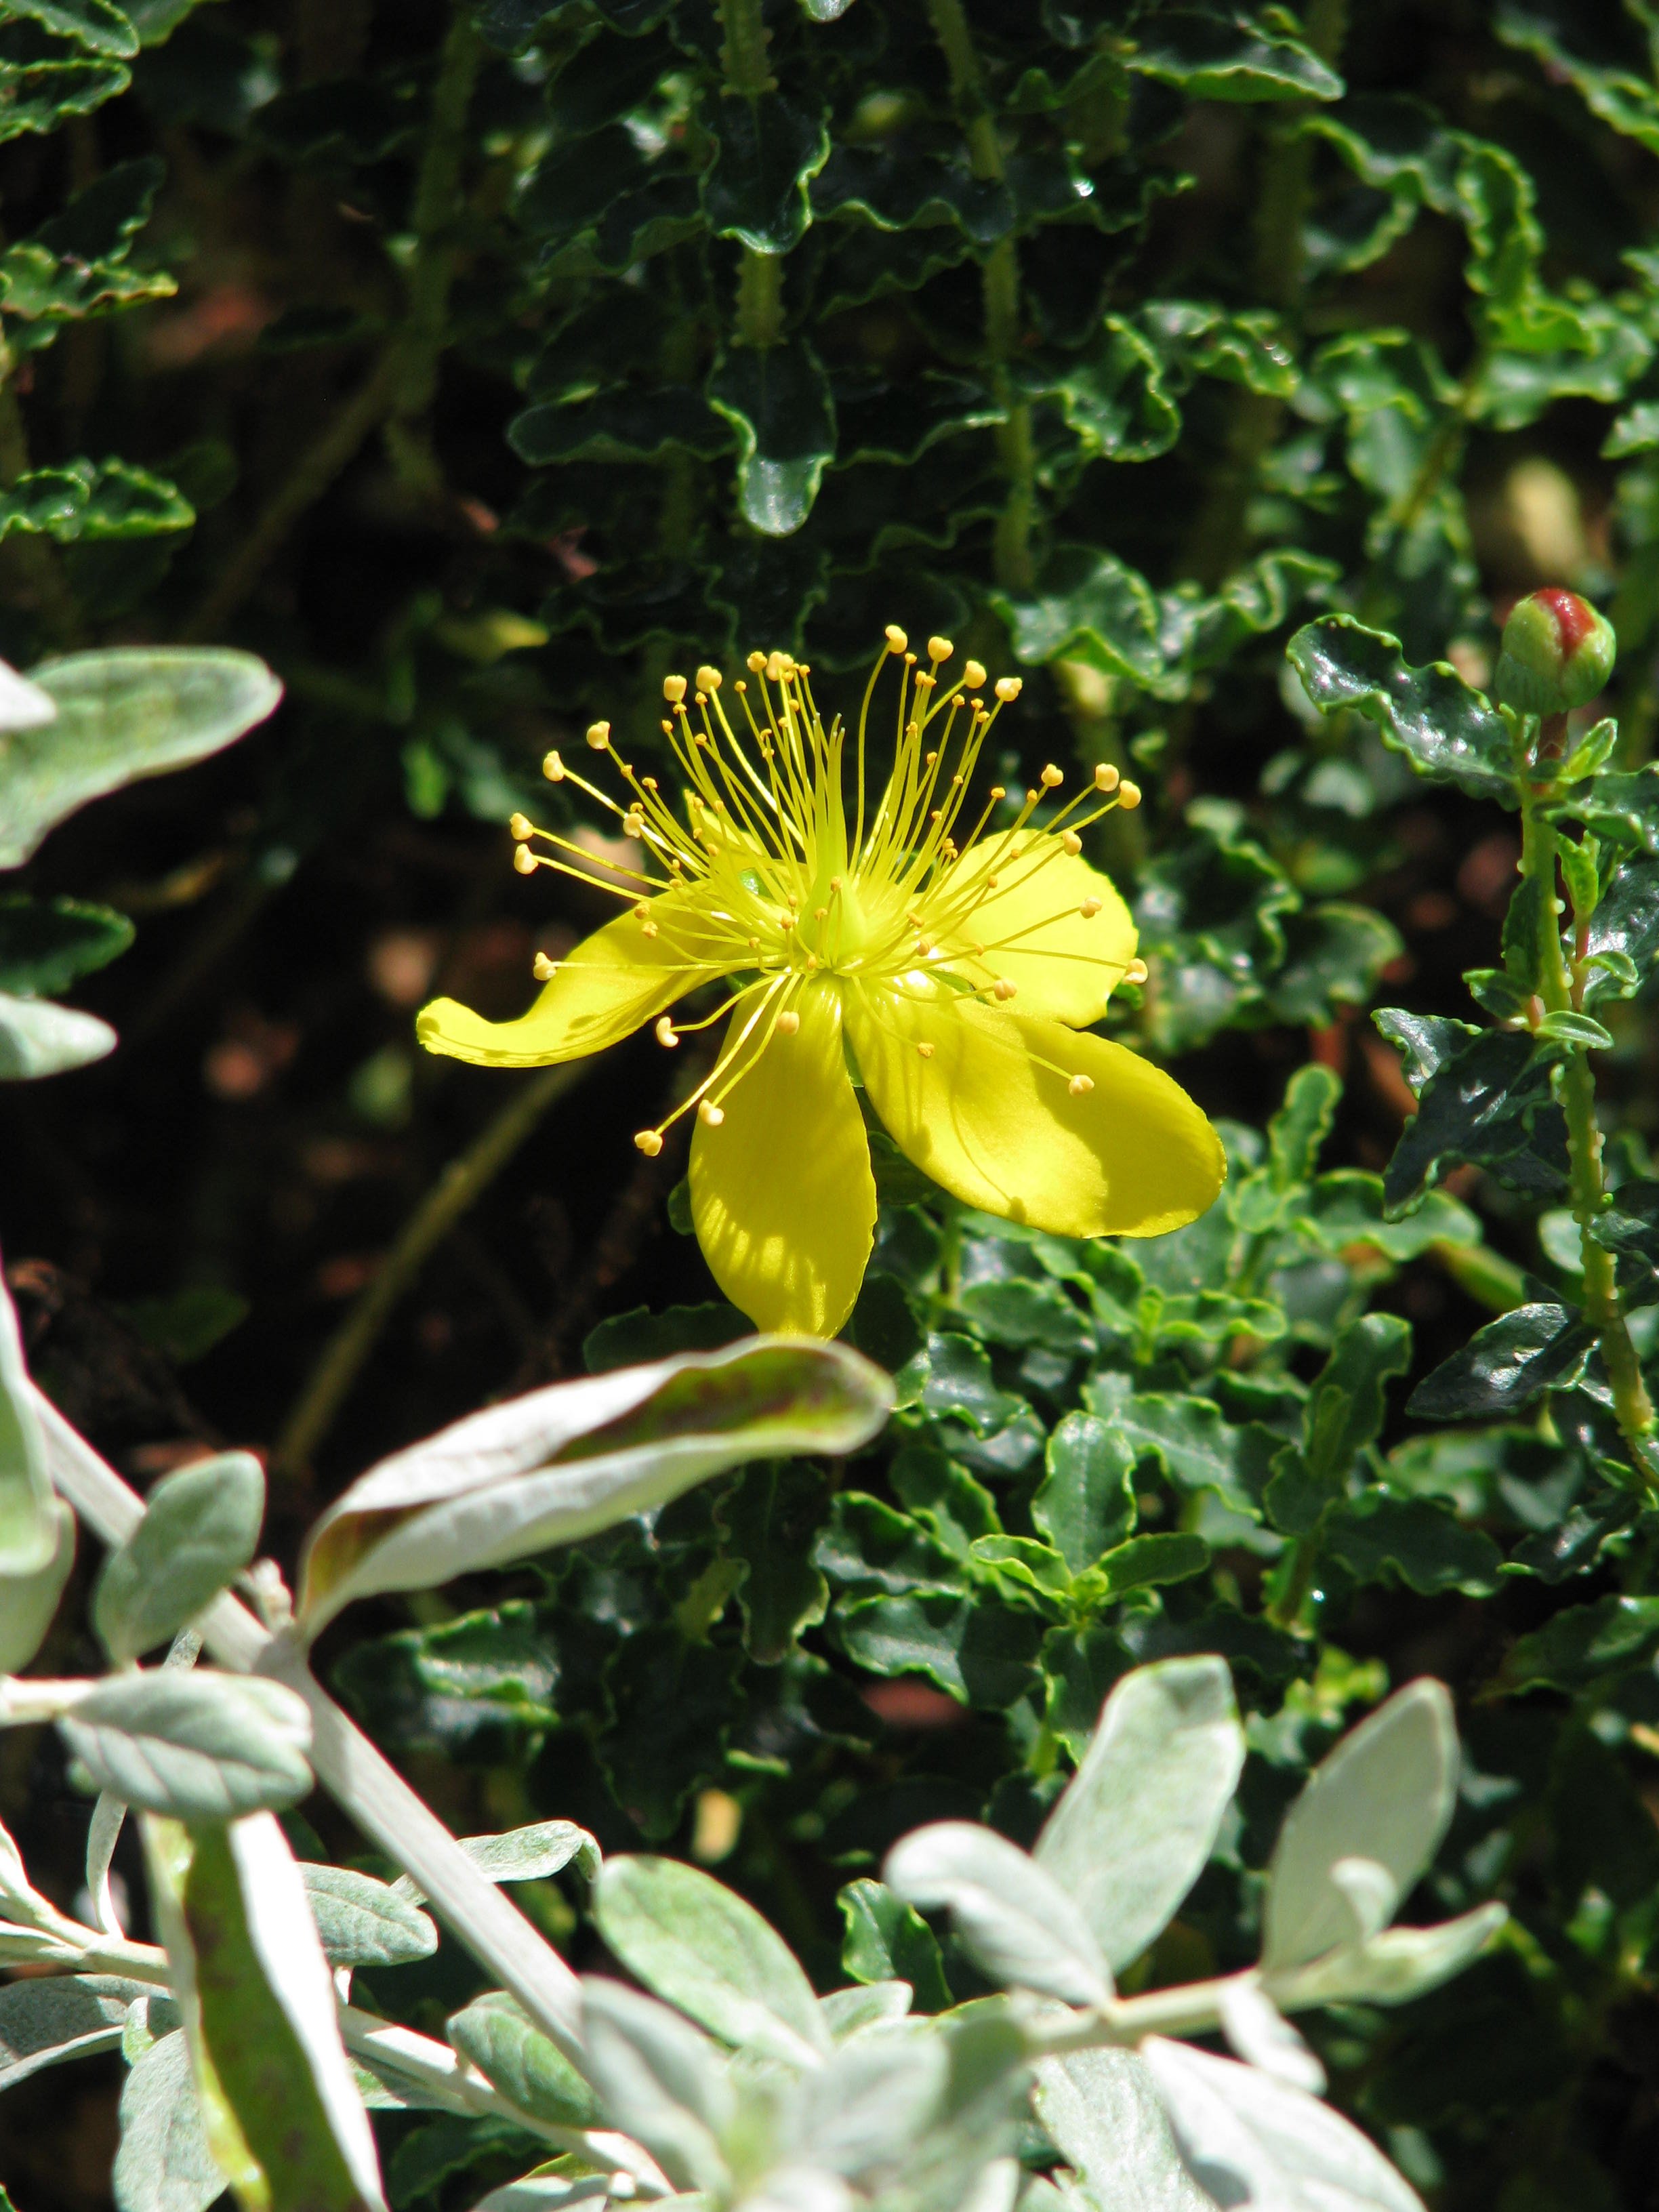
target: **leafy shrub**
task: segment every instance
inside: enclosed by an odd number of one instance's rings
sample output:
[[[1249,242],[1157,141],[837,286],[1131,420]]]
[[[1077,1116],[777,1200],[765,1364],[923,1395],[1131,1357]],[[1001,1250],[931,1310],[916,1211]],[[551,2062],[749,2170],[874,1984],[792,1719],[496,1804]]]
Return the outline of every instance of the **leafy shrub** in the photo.
[[[374,2203],[468,2212],[642,2194],[785,2207],[1588,2206],[1648,2201],[1659,1600],[1650,1592],[1659,1187],[1649,1153],[1658,854],[1653,11],[1518,0],[1232,9],[1176,0],[458,0],[455,7],[22,0],[0,21],[0,954],[1,1218],[23,1334],[0,1311],[0,1648],[7,1739],[0,1903],[0,2082],[119,2047],[121,2212]],[[604,915],[592,882],[629,861],[562,773],[600,722],[637,775],[672,776],[679,671],[809,665],[823,702],[851,702],[890,623],[1017,685],[981,764],[1051,822],[1043,769],[1145,794],[1082,832],[1134,913],[1097,1050],[1171,1063],[1228,1155],[1221,1197],[1169,1235],[1073,1236],[945,1194],[859,1094],[875,1240],[840,1347],[753,1341],[680,1141],[710,1061],[693,1030],[513,1078],[448,1071],[417,1055],[412,1016],[430,992],[504,1018]],[[512,874],[503,825],[522,814],[587,881]],[[52,2202],[18,2124],[19,2212]]]

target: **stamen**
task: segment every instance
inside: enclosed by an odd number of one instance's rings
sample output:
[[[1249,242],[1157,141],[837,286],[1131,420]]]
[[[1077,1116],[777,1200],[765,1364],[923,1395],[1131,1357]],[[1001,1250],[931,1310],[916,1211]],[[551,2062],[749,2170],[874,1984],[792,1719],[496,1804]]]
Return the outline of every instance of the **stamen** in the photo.
[[[550,781],[556,782],[563,779],[566,773],[559,751],[556,749],[550,750],[544,756],[542,764],[542,771],[545,778]]]
[[[1040,781],[1044,789],[1054,789],[1064,781],[1063,771],[1050,763],[1041,770]]]
[[[654,1158],[661,1154],[664,1146],[663,1136],[655,1129],[647,1129],[637,1133],[634,1139],[635,1146],[646,1157]]]
[[[1094,1089],[1093,1080],[1086,1075],[1079,1073],[1072,1077],[1067,1086],[1069,1093],[1073,1097],[1085,1096]]]
[[[698,666],[696,680],[698,689],[704,693],[711,695],[719,690],[723,680],[720,671],[708,663]]]
[[[1018,698],[1023,688],[1022,679],[1006,676],[998,679],[994,686],[995,696],[1002,702],[1008,703]]]
[[[951,657],[955,650],[953,641],[934,634],[927,641],[927,650],[930,659],[936,663],[942,663]]]
[[[885,629],[884,634],[890,653],[895,655],[904,654],[908,645],[908,637],[903,629],[896,624],[888,624]]]
[[[1149,971],[1146,963],[1137,957],[1129,962],[1124,971],[1123,980],[1128,983],[1138,985],[1145,983],[1148,980]]]
[[[699,1102],[697,1111],[700,1119],[707,1127],[716,1127],[721,1125],[726,1118],[724,1110],[706,1097]]]
[[[526,876],[534,872],[541,863],[526,844],[520,843],[515,846],[512,864],[515,872]]]
[[[776,1021],[776,1028],[781,1034],[792,1036],[798,1032],[799,1026],[799,1014],[793,1010],[786,1010],[779,1013]]]
[[[1103,902],[1097,897],[1091,896],[1083,902],[1079,910],[1082,918],[1093,919],[1103,908]]]
[[[654,1034],[659,1044],[667,1048],[678,1048],[679,1036],[672,1020],[666,1014],[659,1018],[654,1026]]]
[[[538,951],[532,962],[532,974],[536,980],[544,982],[551,979],[556,972],[557,965],[546,952]]]
[[[1082,840],[1074,830],[1068,830],[1062,833],[1061,841],[1064,850],[1070,855],[1074,857],[1080,854],[1082,849]]]
[[[924,1060],[928,1060],[934,1056],[936,1048],[933,1043],[927,1042],[918,1042],[916,1047],[918,1055]]]
[[[508,826],[510,834],[514,840],[522,842],[530,839],[537,834],[534,827],[525,815],[516,811],[510,818]]]
[[[687,689],[687,680],[683,675],[671,674],[664,678],[662,688],[664,699],[672,705],[678,706],[684,701]]]
[[[1127,780],[1123,780],[1120,784],[1117,793],[1117,804],[1127,811],[1139,807],[1142,800],[1142,793],[1139,786]]]
[[[1094,787],[1103,794],[1117,790],[1121,781],[1120,771],[1110,763],[1097,763],[1094,771]]]
[[[987,672],[983,665],[975,659],[969,659],[965,665],[963,681],[969,690],[979,690],[987,680]]]
[[[994,988],[994,994],[998,1000],[1006,1002],[1013,999],[1017,993],[1017,986],[1009,979],[1003,977],[996,980]]]
[[[611,726],[608,720],[598,720],[589,726],[586,734],[586,740],[591,749],[603,752],[609,749]]]

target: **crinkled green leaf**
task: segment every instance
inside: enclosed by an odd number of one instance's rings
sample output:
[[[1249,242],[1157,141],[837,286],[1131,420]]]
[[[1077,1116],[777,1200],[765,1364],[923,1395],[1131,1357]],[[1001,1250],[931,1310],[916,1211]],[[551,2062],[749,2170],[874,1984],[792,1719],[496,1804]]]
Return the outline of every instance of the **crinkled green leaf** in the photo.
[[[1009,627],[1016,656],[1025,664],[1046,663],[1066,656],[1102,672],[1146,686],[1162,673],[1155,602],[1144,578],[1109,553],[1075,545],[1058,548],[1047,562],[1033,594],[1018,597],[994,592],[991,601]]]
[[[708,404],[732,426],[738,445],[738,495],[745,519],[765,537],[786,537],[799,530],[812,509],[825,466],[836,453],[836,415],[829,380],[811,343],[801,337],[763,349],[741,346],[732,349],[712,374],[708,387]]]
[[[922,1674],[961,1702],[993,1710],[1004,1710],[1031,1686],[1042,1626],[1038,1620],[994,1600],[922,1588],[896,1595],[842,1602],[831,1615],[836,1640],[854,1662],[881,1675]]]
[[[100,463],[82,460],[26,472],[0,498],[0,539],[14,532],[46,536],[64,543],[117,541],[187,528],[195,521],[194,510],[173,485],[131,464],[112,459]]]
[[[846,1971],[861,1983],[872,1984],[896,1978],[911,1986],[917,2010],[929,2014],[945,2009],[952,2002],[937,1937],[922,1917],[881,1883],[866,1876],[848,1884],[837,1898],[845,1926],[841,1960]]]
[[[0,992],[27,997],[48,994],[67,989],[82,976],[106,964],[128,949],[135,934],[131,921],[110,908],[69,897],[41,899],[14,895],[0,897]]]
[[[1056,1547],[1072,1573],[1079,1573],[1125,1539],[1133,1528],[1136,1507],[1132,1482],[1133,1455],[1113,1429],[1095,1415],[1076,1411],[1065,1415],[1048,1437],[1045,1455],[1046,1474],[1031,1501],[1032,1519]]]
[[[1342,97],[1343,82],[1309,46],[1291,39],[1264,31],[1243,16],[1193,8],[1165,8],[1135,28],[1133,50],[1127,58],[1130,69],[1179,87],[1189,99],[1254,101],[1309,98],[1330,101]]]
[[[799,242],[811,221],[808,185],[829,156],[830,140],[822,103],[796,94],[775,92],[750,99],[726,92],[705,106],[705,118],[718,150],[702,180],[703,205],[711,228],[719,235],[734,238],[757,254],[785,254]]]
[[[1402,1498],[1374,1488],[1357,1498],[1340,1503],[1325,1518],[1323,1534],[1324,1547],[1361,1582],[1386,1579],[1390,1570],[1419,1595],[1433,1595],[1455,1588],[1483,1595],[1495,1589],[1502,1555],[1495,1541],[1482,1530],[1466,1528],[1442,1501],[1421,1498]]]
[[[1622,1596],[1612,1592],[1589,1604],[1570,1607],[1556,1614],[1543,1627],[1517,1638],[1504,1657],[1502,1672],[1503,1685],[1512,1692],[1547,1686],[1571,1693],[1584,1691],[1647,1663],[1659,1646],[1659,1597]]]
[[[1419,1110],[1405,1128],[1384,1177],[1384,1198],[1391,1213],[1409,1208],[1447,1165],[1470,1160],[1514,1188],[1552,1195],[1566,1188],[1565,1120],[1551,1094],[1552,1054],[1524,1033],[1500,1030],[1476,1031],[1468,1025],[1386,1009],[1373,1018],[1380,1031],[1403,1051],[1407,1080],[1419,1093]]]
[[[105,56],[90,56],[73,46],[53,41],[14,15],[10,21],[0,21],[0,143],[26,134],[48,134],[73,117],[86,114],[130,88],[131,73],[120,60]]]
[[[1437,1367],[1415,1390],[1407,1408],[1415,1418],[1426,1420],[1504,1418],[1520,1410],[1548,1389],[1564,1387],[1573,1380],[1596,1338],[1596,1330],[1577,1310],[1556,1304],[1534,1303],[1520,1306],[1477,1331],[1468,1344]]]
[[[1446,663],[1416,669],[1407,665],[1397,639],[1341,614],[1324,617],[1297,632],[1286,650],[1310,698],[1323,714],[1354,710],[1376,725],[1386,742],[1406,755],[1420,773],[1436,780],[1453,781],[1470,794],[1514,805],[1515,775],[1509,733],[1497,712]]]

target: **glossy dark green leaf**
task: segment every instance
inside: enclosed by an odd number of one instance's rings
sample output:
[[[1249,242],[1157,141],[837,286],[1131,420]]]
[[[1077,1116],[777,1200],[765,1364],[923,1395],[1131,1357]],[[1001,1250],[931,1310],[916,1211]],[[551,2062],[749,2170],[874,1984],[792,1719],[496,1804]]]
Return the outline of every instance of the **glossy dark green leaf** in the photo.
[[[1108,1600],[1114,1600],[1135,1589],[1160,1586],[1182,1582],[1204,1571],[1211,1563],[1211,1547],[1204,1539],[1194,1534],[1171,1531],[1151,1533],[1133,1537],[1101,1558],[1095,1567]]]
[[[1650,853],[1659,850],[1659,764],[1651,763],[1634,771],[1604,771],[1559,804],[1557,811],[1585,825],[1605,841]]]
[[[879,1591],[897,1593],[922,1589],[953,1591],[962,1584],[957,1559],[919,1522],[870,1496],[854,1491],[836,1495],[828,1521],[818,1534],[812,1553],[813,1565],[838,1586],[862,1595]]]
[[[1659,860],[1629,860],[1619,867],[1593,914],[1586,945],[1589,956],[1621,955],[1632,963],[1638,979],[1645,979],[1659,961]],[[1593,975],[1583,996],[1587,1006],[1607,999],[1628,996],[1634,987],[1609,968]]]
[[[196,520],[193,508],[173,484],[133,465],[113,459],[100,463],[82,460],[24,473],[0,498],[0,539],[15,532],[49,537],[62,543],[93,543],[141,538],[189,527]]]
[[[1173,1480],[1185,1490],[1214,1489],[1233,1510],[1254,1517],[1259,1511],[1259,1494],[1281,1439],[1257,1424],[1230,1424],[1212,1399],[1190,1394],[1136,1392],[1109,1412],[1098,1399],[1097,1404],[1123,1445],[1134,1453],[1153,1455]]]
[[[642,1306],[608,1318],[592,1331],[582,1345],[584,1364],[590,1373],[601,1373],[691,1352],[718,1350],[750,1334],[750,1324],[737,1309],[718,1300],[698,1305],[670,1307],[657,1314]]]
[[[790,1461],[761,1462],[744,1470],[719,1504],[716,1513],[726,1555],[741,1562],[745,1573],[738,1592],[748,1651],[760,1664],[774,1664],[785,1656],[801,1630],[823,1620],[830,1590],[824,1574],[812,1559],[812,1545],[828,1505],[829,1483],[822,1471],[805,1462]]]
[[[1420,1196],[1437,1174],[1459,1160],[1473,1161],[1514,1188],[1549,1194],[1565,1189],[1567,1179],[1565,1119],[1551,1096],[1551,1056],[1524,1033],[1473,1030],[1468,1025],[1391,1011],[1375,1016],[1378,1029],[1403,1051],[1407,1079],[1419,1092],[1419,1110],[1403,1132],[1383,1181],[1389,1212],[1401,1212]]]
[[[1324,1523],[1324,1547],[1361,1582],[1386,1579],[1391,1571],[1419,1595],[1431,1595],[1455,1589],[1484,1595],[1495,1588],[1502,1555],[1493,1540],[1483,1531],[1465,1527],[1443,1501],[1421,1498],[1403,1498],[1376,1488],[1334,1507]]]
[[[845,1925],[841,1959],[846,1972],[862,1984],[893,1979],[908,1983],[915,1994],[915,2009],[926,2014],[945,2010],[952,2002],[938,1940],[923,1917],[878,1881],[863,1877],[847,1885],[839,1892],[838,1901]]]
[[[707,459],[730,448],[732,430],[697,393],[678,386],[656,390],[621,387],[566,404],[533,406],[514,418],[507,432],[514,450],[532,466],[544,466],[580,459],[603,461],[647,459],[676,448]]]
[[[1275,1189],[1286,1193],[1308,1182],[1314,1175],[1319,1154],[1328,1134],[1342,1090],[1341,1079],[1330,1069],[1315,1061],[1296,1071],[1286,1086],[1283,1104],[1269,1121],[1267,1134],[1271,1178]]]
[[[1589,1231],[1595,1242],[1618,1255],[1618,1287],[1627,1292],[1650,1293],[1659,1273],[1659,1180],[1636,1178],[1618,1187],[1609,1208],[1594,1217]]]
[[[135,933],[131,921],[112,909],[64,896],[46,900],[13,895],[0,899],[0,991],[26,997],[53,994],[68,989],[82,976],[98,969],[128,950]]]
[[[1016,656],[1026,664],[1046,663],[1063,655],[1078,659],[1105,674],[1142,684],[1152,684],[1162,672],[1155,605],[1145,579],[1111,554],[1079,546],[1059,548],[1046,564],[1035,593],[1026,598],[993,594],[993,603],[1009,626]]]
[[[688,1640],[672,1626],[653,1626],[637,1630],[619,1646],[606,1668],[605,1684],[614,1723],[603,1739],[601,1755],[607,1779],[617,1802],[645,1837],[654,1840],[672,1833],[693,1790],[713,1778],[721,1767],[726,1732],[732,1721],[732,1682],[741,1654]]]
[[[1591,1503],[1574,1505],[1560,1522],[1525,1539],[1510,1553],[1507,1565],[1510,1572],[1523,1572],[1553,1586],[1595,1567],[1606,1545],[1632,1526],[1642,1512],[1641,1497],[1631,1492],[1613,1491]]]
[[[1055,1547],[1073,1575],[1091,1566],[1127,1538],[1134,1527],[1136,1507],[1132,1482],[1133,1452],[1115,1430],[1094,1414],[1076,1412],[1066,1414],[1050,1434],[1046,1450],[1046,1474],[1031,1501],[1032,1519]]]
[[[946,1591],[925,1589],[841,1603],[832,1615],[836,1638],[852,1662],[880,1675],[921,1674],[961,1702],[992,1710],[1004,1710],[1026,1692],[1034,1681],[1042,1624],[1034,1615],[1015,1610],[997,1599],[955,1595]]]
[[[1393,1314],[1370,1314],[1348,1323],[1338,1334],[1328,1358],[1309,1397],[1304,1415],[1304,1450],[1310,1471],[1318,1481],[1336,1484],[1346,1476],[1356,1454],[1375,1441],[1383,1425],[1387,1380],[1407,1373],[1410,1364],[1412,1336],[1409,1324]]]
[[[746,520],[766,537],[786,537],[800,528],[812,508],[825,466],[836,450],[836,416],[829,380],[812,346],[802,338],[765,349],[733,349],[711,375],[707,391],[710,406],[731,424],[738,437],[739,500]]]
[[[799,242],[811,221],[808,187],[829,155],[830,140],[823,105],[793,94],[773,93],[750,100],[727,92],[705,107],[704,118],[717,147],[714,161],[702,179],[703,205],[710,228],[719,235],[733,238],[757,254],[785,254]]]
[[[560,1653],[550,1623],[540,1608],[520,1600],[459,1616],[430,1629],[407,1631],[354,1645],[335,1670],[334,1681],[349,1705],[382,1743],[400,1753],[422,1752],[466,1763],[489,1763],[523,1757],[538,1747],[543,1735],[560,1719],[555,1701],[562,1669]]]
[[[1589,1689],[1650,1662],[1659,1644],[1659,1598],[1628,1596],[1610,1593],[1592,1603],[1560,1611],[1541,1628],[1518,1638],[1504,1657],[1502,1682],[1511,1692],[1547,1686],[1572,1693]]]
[[[1264,32],[1243,15],[1194,8],[1162,9],[1151,21],[1136,25],[1130,68],[1179,87],[1190,99],[1253,101],[1307,98],[1326,100],[1340,99],[1344,90],[1342,80],[1309,47],[1292,39]]]
[[[1287,653],[1312,702],[1325,714],[1354,710],[1376,725],[1386,742],[1407,756],[1419,772],[1436,780],[1454,781],[1470,794],[1514,804],[1514,775],[1509,733],[1496,711],[1446,663],[1416,669],[1407,665],[1397,639],[1343,616],[1329,616],[1304,628],[1291,639]]]
[[[1610,9],[1586,6],[1582,0],[1501,0],[1494,16],[1495,33],[1506,43],[1534,54],[1556,81],[1568,81],[1597,117],[1654,153],[1659,153],[1659,94],[1653,82],[1650,60],[1637,19]]]
[[[968,1336],[953,1333],[933,1333],[927,1341],[928,1375],[922,1402],[927,1413],[935,1418],[963,1421],[980,1437],[988,1437],[1005,1427],[1019,1413],[1024,1401],[996,1385],[984,1347]]]
[[[33,19],[46,30],[72,40],[94,53],[131,59],[139,52],[139,40],[127,15],[111,0],[12,0],[11,14]]]
[[[1404,949],[1401,939],[1389,921],[1368,907],[1329,902],[1288,915],[1284,924],[1285,944],[1284,963],[1267,982],[1267,1000],[1273,1018],[1279,1022],[1322,1027],[1337,1018],[1339,1009],[1364,1006],[1371,1000],[1382,972]]]
[[[1563,1387],[1575,1376],[1597,1333],[1577,1309],[1540,1303],[1520,1306],[1477,1331],[1470,1341],[1433,1371],[1413,1393],[1407,1409],[1418,1419],[1431,1420],[1503,1418],[1528,1405],[1546,1390]]]
[[[120,59],[88,54],[76,44],[57,41],[14,13],[10,21],[0,21],[0,143],[27,134],[50,134],[71,117],[86,114],[129,88],[131,74]]]

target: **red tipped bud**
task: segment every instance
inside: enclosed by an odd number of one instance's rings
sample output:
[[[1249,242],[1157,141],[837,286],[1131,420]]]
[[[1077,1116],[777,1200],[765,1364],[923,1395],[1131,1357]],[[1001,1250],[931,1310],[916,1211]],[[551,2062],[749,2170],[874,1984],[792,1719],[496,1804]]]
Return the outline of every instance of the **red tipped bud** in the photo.
[[[1505,624],[1494,683],[1498,701],[1524,713],[1547,717],[1587,703],[1606,686],[1616,659],[1616,636],[1610,623],[1581,597],[1565,589],[1547,587],[1518,602]]]

